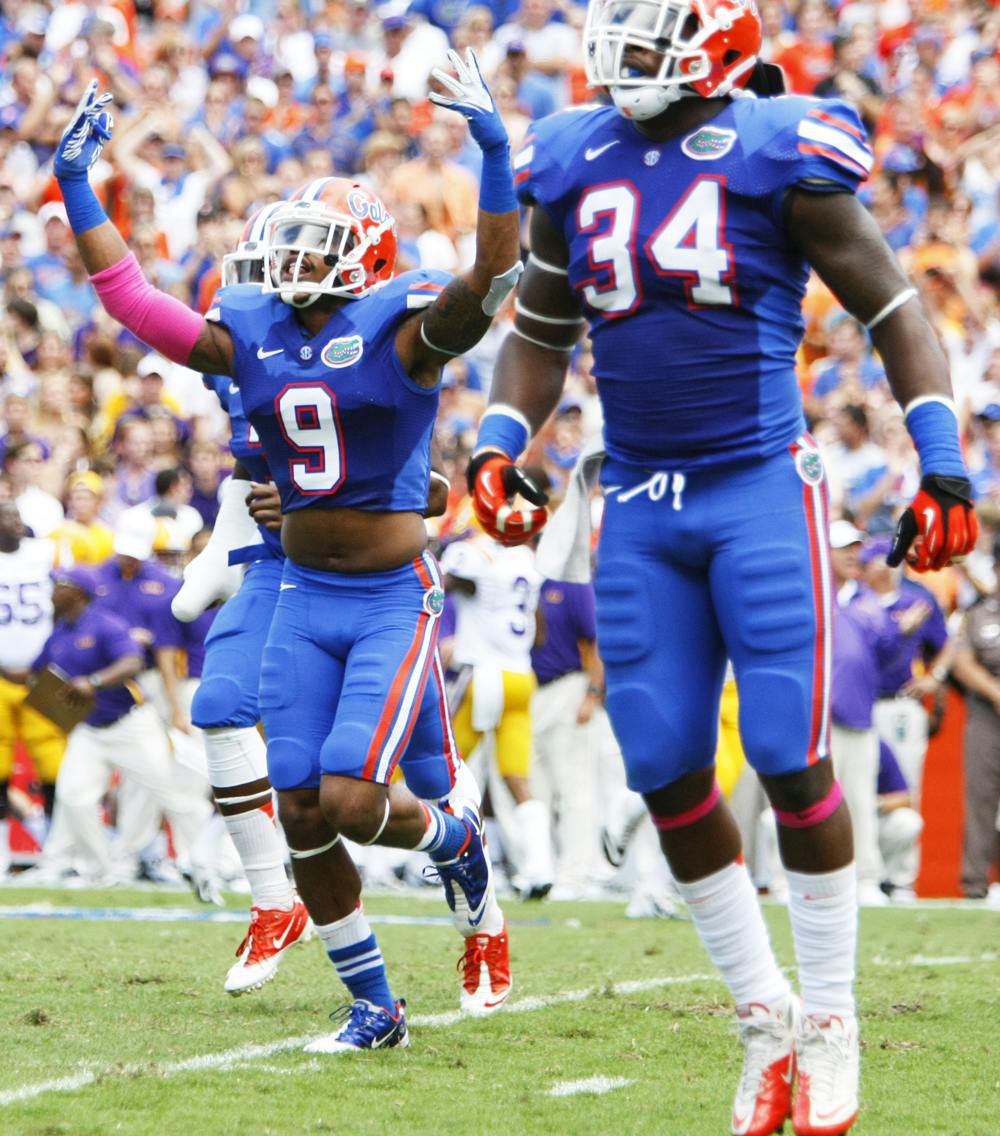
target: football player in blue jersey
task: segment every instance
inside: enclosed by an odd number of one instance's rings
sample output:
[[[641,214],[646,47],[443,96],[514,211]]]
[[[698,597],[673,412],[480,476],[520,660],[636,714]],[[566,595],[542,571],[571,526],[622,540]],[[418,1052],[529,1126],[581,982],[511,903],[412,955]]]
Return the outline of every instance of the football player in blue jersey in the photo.
[[[256,726],[260,718],[258,699],[261,658],[278,595],[284,561],[280,538],[281,512],[263,450],[243,411],[239,390],[228,376],[204,375],[205,385],[215,392],[230,419],[234,472],[222,486],[219,514],[207,547],[184,570],[184,584],[171,603],[175,616],[184,622],[197,618],[211,603],[227,599],[207,640],[204,671],[192,705],[192,721],[203,730],[210,778],[216,802],[241,860],[251,891],[251,923],[225,979],[224,990],[235,996],[260,988],[273,977],[288,948],[308,938],[311,928],[304,905],[295,897],[284,870],[284,844],[275,826],[264,744]],[[263,284],[263,235],[271,216],[286,203],[278,201],[261,208],[247,221],[237,248],[223,257],[221,285]],[[463,990],[463,1005],[495,1000],[493,989],[509,971],[505,936],[495,936],[488,955],[497,982]],[[443,514],[447,495],[446,482],[433,470],[426,515]],[[436,721],[439,693],[435,674],[431,673],[420,713]],[[464,764],[459,762],[452,796],[473,796]],[[255,525],[247,511],[247,495],[253,494]],[[248,566],[241,581],[237,565]]]
[[[611,104],[570,108],[533,124],[513,163],[520,199],[531,208],[529,259],[517,298],[515,324],[501,349],[469,476],[477,517],[501,541],[522,541],[546,521],[533,487],[514,461],[558,403],[570,348],[588,324],[605,421],[605,510],[596,577],[599,647],[607,672],[607,708],[623,752],[630,786],[644,795],[679,890],[737,1005],[746,1062],[732,1112],[732,1133],[757,1136],[777,1131],[789,1116],[799,1136],[834,1136],[851,1128],[858,1108],[858,1033],[853,988],[857,920],[851,827],[829,759],[830,574],[825,480],[821,455],[806,431],[794,363],[802,331],[801,302],[810,264],[848,310],[871,331],[918,452],[923,475],[919,495],[902,516],[889,560],[932,570],[971,550],[977,534],[945,360],[913,289],[854,192],[873,164],[858,114],[847,103],[796,97],[757,98],[744,87],[756,68],[762,33],[754,0],[591,0],[584,29],[585,63],[591,86],[608,94]],[[776,812],[797,962],[798,996],[778,967],[741,853],[738,830],[716,784],[713,767],[719,699],[728,655],[739,685],[741,739]]]
[[[282,497],[285,566],[262,664],[260,705],[268,746],[268,770],[289,844],[297,888],[352,999],[338,1031],[308,1046],[311,1052],[337,1053],[407,1044],[403,1003],[392,997],[380,951],[360,906],[360,878],[340,838],[425,850],[435,862],[456,919],[473,932],[463,962],[478,973],[489,969],[484,956],[491,941],[504,934],[477,811],[467,806],[453,813],[427,802],[448,797],[454,779],[451,728],[442,699],[435,724],[419,715],[430,671],[440,669],[434,648],[443,595],[437,564],[427,552],[423,512],[427,498],[430,444],[443,362],[477,343],[520,275],[518,214],[504,128],[473,55],[450,54],[455,75],[436,70],[435,102],[464,114],[483,157],[475,262],[461,277],[418,270],[393,279],[396,245],[393,219],[377,196],[343,179],[328,179],[275,213],[265,235],[265,285],[225,288],[205,319],[150,285],[92,192],[87,174],[112,130],[108,99],[91,83],[57,150],[55,168],[82,258],[107,312],[166,356],[202,371],[232,376]],[[405,750],[412,792],[388,781]],[[469,1009],[489,1013],[507,994],[502,988]]]

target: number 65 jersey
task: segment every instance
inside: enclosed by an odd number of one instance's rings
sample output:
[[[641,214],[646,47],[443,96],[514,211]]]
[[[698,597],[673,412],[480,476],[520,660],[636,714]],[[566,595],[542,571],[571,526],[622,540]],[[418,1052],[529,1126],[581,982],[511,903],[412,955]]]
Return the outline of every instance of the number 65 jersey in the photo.
[[[395,349],[395,336],[402,319],[433,302],[451,278],[445,273],[421,270],[404,274],[360,300],[343,303],[315,336],[310,336],[289,305],[254,285],[238,285],[221,290],[207,316],[228,328],[234,345],[234,382],[238,386],[244,413],[259,437],[285,513],[306,507],[422,512],[426,506],[430,466],[430,446],[440,389],[419,387],[405,371]]]
[[[612,458],[649,468],[683,470],[754,460],[786,448],[805,429],[794,361],[803,330],[801,307],[809,267],[786,233],[783,214],[786,191],[795,185],[821,192],[854,191],[873,163],[857,113],[845,103],[790,96],[766,99],[734,98],[713,120],[665,142],[651,141],[613,108],[593,106],[562,111],[534,124],[513,163],[519,199],[542,208],[568,242],[570,282],[591,324],[595,374],[605,414],[607,451]]]

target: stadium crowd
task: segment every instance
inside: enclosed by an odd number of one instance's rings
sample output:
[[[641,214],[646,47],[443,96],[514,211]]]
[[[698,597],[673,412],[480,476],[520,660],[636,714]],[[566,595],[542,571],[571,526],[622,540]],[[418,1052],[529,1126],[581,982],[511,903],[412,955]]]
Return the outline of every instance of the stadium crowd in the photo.
[[[163,614],[181,566],[216,519],[219,486],[230,468],[227,417],[198,374],[151,353],[105,314],[82,268],[52,171],[54,147],[91,78],[115,95],[116,132],[90,178],[151,282],[204,313],[220,282],[220,265],[254,212],[318,176],[347,175],[374,189],[397,219],[400,271],[417,266],[455,272],[473,260],[481,156],[462,119],[427,100],[429,74],[453,47],[475,46],[515,152],[534,119],[588,99],[579,46],[585,6],[569,0],[466,2],[330,0],[179,0],[46,3],[10,1],[0,17],[0,418],[0,499],[13,502],[29,536],[48,542],[63,585],[96,605],[111,603],[144,635],[146,687],[162,725],[149,718],[144,762],[163,764],[168,732],[177,758],[190,734],[189,689],[198,669],[179,669],[199,648]],[[884,567],[887,539],[920,480],[915,452],[866,331],[814,276],[807,292],[799,375],[808,416],[828,471],[840,612],[861,592],[872,612],[834,640],[834,722],[850,744],[855,773],[840,771],[858,828],[859,897],[871,904],[912,898],[918,864],[923,758],[953,682],[967,693],[965,896],[987,899],[996,862],[1000,718],[1000,575],[1000,10],[985,0],[886,0],[877,3],[763,0],[764,58],[781,66],[792,92],[844,98],[859,110],[877,161],[860,195],[917,289],[948,356],[982,532],[979,550],[963,564],[913,581]],[[429,523],[445,560],[457,629],[442,645],[455,670],[482,665],[523,677],[517,722],[469,707],[468,738],[494,740],[492,796],[515,886],[525,895],[603,895],[633,838],[631,914],[670,915],[674,902],[651,828],[623,783],[602,698],[591,584],[561,584],[520,563],[516,574],[534,582],[508,609],[540,629],[535,651],[480,658],[462,637],[462,605],[478,602],[462,585],[485,568],[446,550],[472,538],[464,472],[488,396],[493,362],[514,308],[508,301],[481,343],[446,367],[436,434],[452,493],[444,517]],[[61,873],[82,862],[103,882],[158,872],[150,860],[162,808],[186,866],[206,899],[216,895],[226,854],[195,757],[151,786],[130,779],[129,760],[110,752],[101,796],[116,769],[117,844],[82,824],[51,832],[46,858]],[[59,764],[31,752],[38,731],[7,672],[25,667],[24,632],[52,610],[3,567],[21,536],[0,510],[0,780],[21,741],[33,758],[43,797],[11,788],[9,807],[43,842]],[[603,423],[586,341],[575,349],[562,403],[527,455],[559,502]],[[759,885],[779,893],[782,885],[760,791],[741,763],[732,710],[724,708],[719,780],[737,807]],[[373,851],[365,865],[374,881],[412,880],[406,861]],[[71,575],[76,566],[99,566],[115,584],[103,598]],[[0,875],[10,864],[8,824],[0,797]],[[98,802],[64,801],[80,818]]]

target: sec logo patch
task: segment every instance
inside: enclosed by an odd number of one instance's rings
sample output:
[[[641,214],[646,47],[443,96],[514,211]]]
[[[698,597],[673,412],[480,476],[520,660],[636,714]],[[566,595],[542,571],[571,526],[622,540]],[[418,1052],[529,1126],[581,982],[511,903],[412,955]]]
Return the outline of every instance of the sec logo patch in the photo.
[[[817,485],[823,480],[824,472],[822,460],[819,453],[815,451],[802,449],[798,451],[795,457],[796,468],[800,477],[806,484]]]
[[[359,334],[347,337],[337,338],[329,341],[323,349],[321,356],[322,362],[330,368],[337,369],[354,365],[363,355],[363,341]]]

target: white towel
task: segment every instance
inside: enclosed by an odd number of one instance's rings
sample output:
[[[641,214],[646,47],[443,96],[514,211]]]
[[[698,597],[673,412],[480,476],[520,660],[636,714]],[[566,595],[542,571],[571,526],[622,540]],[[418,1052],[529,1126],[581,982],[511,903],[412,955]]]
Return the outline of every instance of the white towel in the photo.
[[[591,497],[598,480],[605,453],[602,436],[597,435],[584,446],[573,470],[563,502],[551,517],[542,533],[536,553],[536,566],[545,578],[577,583],[588,583],[591,578]]]

